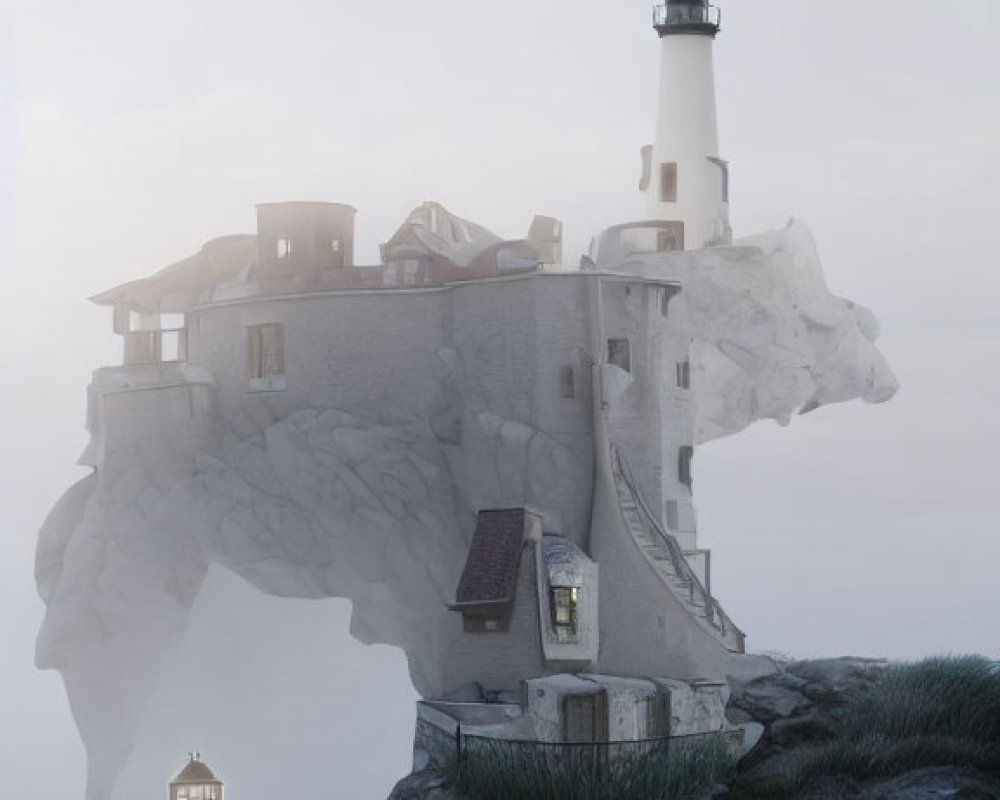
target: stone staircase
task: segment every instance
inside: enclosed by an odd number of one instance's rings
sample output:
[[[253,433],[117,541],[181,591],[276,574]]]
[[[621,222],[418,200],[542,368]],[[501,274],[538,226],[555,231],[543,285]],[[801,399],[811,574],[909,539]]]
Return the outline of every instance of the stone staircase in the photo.
[[[638,488],[626,459],[617,447],[612,446],[612,460],[618,504],[624,521],[635,543],[669,590],[693,616],[699,625],[716,639],[730,652],[745,653],[745,635],[731,620],[719,604],[708,592],[685,557],[682,549],[676,539],[662,528],[646,504]]]

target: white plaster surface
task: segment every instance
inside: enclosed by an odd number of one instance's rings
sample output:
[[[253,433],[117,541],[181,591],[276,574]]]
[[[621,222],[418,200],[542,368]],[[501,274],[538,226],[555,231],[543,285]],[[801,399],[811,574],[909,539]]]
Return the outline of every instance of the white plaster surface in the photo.
[[[98,470],[57,504],[39,535],[38,583],[49,609],[38,638],[38,664],[61,671],[90,760],[88,800],[108,800],[167,660],[180,644],[206,570],[219,563],[267,594],[299,598],[348,597],[355,601],[351,632],[362,641],[394,644],[406,650],[413,683],[424,696],[442,692],[441,642],[455,622],[449,610],[477,508],[535,505],[562,522],[564,535],[581,545],[589,539],[593,438],[588,364],[606,359],[604,336],[621,331],[634,338],[632,382],[618,375],[606,388],[627,450],[650,438],[633,463],[642,482],[663,483],[680,433],[693,423],[676,414],[693,412],[697,442],[729,435],[764,417],[786,422],[799,410],[855,397],[878,402],[892,395],[896,382],[872,342],[878,327],[869,313],[828,293],[808,230],[797,222],[785,230],[744,241],[740,247],[643,257],[624,268],[640,277],[681,281],[685,290],[670,303],[664,329],[655,292],[628,293],[621,279],[595,322],[589,295],[597,275],[543,275],[409,294],[291,299],[204,307],[196,312],[190,338],[192,366],[101,371],[92,387],[88,459]],[[309,357],[289,362],[287,392],[246,394],[244,325],[285,321],[287,347],[302,346]],[[678,345],[654,341],[666,329],[690,344],[693,397],[675,402],[645,401],[636,387],[671,393]],[[631,586],[636,574],[632,560],[597,548],[590,553],[601,565],[601,579]],[[571,399],[560,394],[560,369],[572,365],[580,391]],[[661,589],[648,581],[647,596],[625,604],[634,610],[651,607]],[[614,671],[631,669],[627,647],[611,661]],[[655,614],[644,622],[659,637]]]
[[[650,219],[683,221],[685,225],[685,249],[695,250],[711,244],[726,243],[731,239],[728,203],[723,200],[721,168],[709,158],[719,159],[712,37],[703,35],[670,35],[660,38],[660,80],[655,143],[652,150],[651,176],[646,191],[647,209]],[[666,163],[677,163],[677,200],[666,202],[660,199],[660,166]]]

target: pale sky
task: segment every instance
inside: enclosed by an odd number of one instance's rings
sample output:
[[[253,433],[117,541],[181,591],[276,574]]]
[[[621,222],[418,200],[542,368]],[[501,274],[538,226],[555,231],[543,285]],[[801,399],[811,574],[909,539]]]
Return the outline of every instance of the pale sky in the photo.
[[[85,445],[85,390],[91,370],[120,357],[108,313],[85,298],[192,254],[210,237],[253,230],[256,202],[304,198],[346,202],[358,207],[358,260],[368,262],[413,206],[430,198],[510,239],[522,236],[536,212],[562,218],[567,228],[567,259],[574,260],[599,228],[643,216],[638,151],[652,136],[659,58],[647,0],[512,0],[492,4],[455,0],[146,1],[0,0],[0,302],[7,331],[0,344],[7,379],[0,405],[6,436],[0,528],[0,764],[7,793],[49,799],[82,797],[84,758],[57,675],[32,669],[33,638],[43,611],[31,577],[35,532],[57,496],[85,472],[73,464]],[[1000,279],[996,260],[1000,174],[1000,5],[994,0],[840,0],[722,0],[724,29],[715,46],[721,148],[732,169],[732,219],[737,236],[779,226],[792,214],[814,230],[832,290],[873,309],[883,323],[881,346],[903,387],[886,405],[849,404],[821,410],[783,429],[769,422],[699,450],[694,470],[702,543],[713,549],[713,588],[755,649],[806,655],[852,654],[906,658],[945,652],[1000,655],[1000,466]],[[262,621],[242,628],[244,645],[285,630],[299,666],[288,682],[315,694],[314,705],[278,701],[280,681],[268,693],[212,686],[213,664],[180,659],[172,681],[190,677],[192,702],[216,694],[215,731],[226,730],[225,709],[243,707],[238,749],[192,741],[230,781],[232,800],[263,800],[271,754],[293,765],[280,780],[304,795],[381,799],[406,768],[413,700],[400,654],[362,648],[347,637],[344,608],[334,603],[298,610],[278,601],[250,598]],[[156,752],[178,721],[162,708],[128,785],[156,797],[186,751]],[[345,728],[370,696],[364,736]],[[328,619],[330,634],[317,642],[306,621]]]

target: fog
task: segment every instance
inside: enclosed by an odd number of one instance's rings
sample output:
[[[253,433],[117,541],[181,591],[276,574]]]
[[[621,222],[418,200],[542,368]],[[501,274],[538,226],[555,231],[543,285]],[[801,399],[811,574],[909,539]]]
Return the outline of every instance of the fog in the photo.
[[[293,199],[339,200],[358,207],[358,263],[369,263],[412,206],[430,198],[510,239],[522,236],[536,212],[564,220],[568,261],[605,225],[643,216],[637,149],[652,137],[658,50],[646,0],[514,0],[490,7],[451,0],[424,3],[290,0],[282,4],[214,0],[135,3],[2,0],[0,14],[0,296],[6,329],[0,348],[8,379],[0,404],[6,435],[0,564],[0,764],[11,796],[82,797],[85,761],[58,676],[32,667],[33,638],[43,612],[31,575],[35,532],[56,497],[86,471],[73,465],[85,445],[85,390],[91,370],[121,358],[108,313],[85,298],[178,260],[220,234],[252,231],[256,202]],[[1000,524],[1000,332],[994,232],[1000,176],[997,29],[1000,9],[993,0],[946,6],[929,0],[820,3],[728,0],[715,52],[722,155],[732,163],[732,222],[737,236],[781,225],[792,214],[812,226],[834,291],[872,308],[882,321],[881,348],[903,384],[897,398],[880,407],[857,403],[818,410],[783,429],[769,422],[699,449],[694,468],[702,544],[713,549],[713,589],[749,637],[749,648],[801,655],[853,654],[908,658],[943,652],[983,652],[998,659]],[[216,699],[180,751],[160,752],[185,738],[177,710],[161,705],[138,749],[129,781],[160,793],[188,749],[200,748],[231,786],[233,800],[256,800],[279,784],[320,797],[382,798],[406,765],[412,700],[400,654],[359,646],[346,634],[346,610],[334,601],[296,612],[289,602],[256,598],[254,620],[231,621],[236,650],[276,637],[294,657],[287,684],[315,697],[313,708],[286,703],[277,690],[246,691],[269,673],[250,658],[241,682],[227,681],[193,631],[169,678],[196,710]],[[343,736],[346,720],[358,724],[358,697],[369,697],[365,735]],[[258,761],[254,776],[232,774],[226,757]],[[234,750],[213,749],[198,736],[222,738],[229,722]],[[316,640],[305,621],[327,619],[330,636]],[[223,620],[228,604],[204,598],[206,614]],[[222,578],[220,593],[244,591]]]

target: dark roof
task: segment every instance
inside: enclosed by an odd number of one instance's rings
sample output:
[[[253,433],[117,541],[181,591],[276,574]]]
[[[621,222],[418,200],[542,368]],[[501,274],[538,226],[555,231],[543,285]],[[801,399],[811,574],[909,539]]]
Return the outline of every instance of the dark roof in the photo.
[[[186,784],[221,783],[208,766],[203,762],[193,756],[188,763],[177,775],[170,784]]]
[[[467,559],[456,594],[456,606],[505,604],[513,601],[525,528],[526,514],[524,508],[480,511]]]

